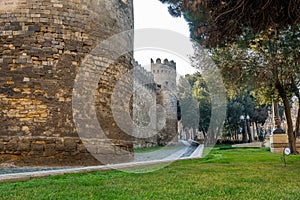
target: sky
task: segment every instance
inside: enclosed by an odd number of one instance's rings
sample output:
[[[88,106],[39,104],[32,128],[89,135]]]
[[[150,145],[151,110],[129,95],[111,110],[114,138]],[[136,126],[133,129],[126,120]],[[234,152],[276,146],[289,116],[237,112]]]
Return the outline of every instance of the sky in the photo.
[[[134,22],[135,30],[140,29],[148,28],[167,29],[178,33],[184,35],[188,40],[189,36],[189,28],[187,22],[182,18],[176,18],[171,16],[168,11],[168,4],[163,4],[157,0],[134,0]],[[137,41],[135,39],[135,47],[134,56],[137,61],[146,69],[150,70],[150,59],[156,60],[157,58],[161,58],[162,61],[166,58],[169,60],[175,60],[177,68],[177,73],[180,75],[190,74],[196,72],[196,70],[190,66],[189,62],[179,57],[173,53],[167,52],[164,50],[153,48],[141,49],[137,49],[136,45]],[[157,41],[158,40],[162,39],[157,37]],[[145,36],[145,40],[147,39]],[[189,44],[192,45],[192,43]]]

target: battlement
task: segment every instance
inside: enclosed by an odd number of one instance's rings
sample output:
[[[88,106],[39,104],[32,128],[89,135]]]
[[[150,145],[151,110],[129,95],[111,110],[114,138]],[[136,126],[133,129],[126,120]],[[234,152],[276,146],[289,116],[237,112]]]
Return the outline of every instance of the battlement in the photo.
[[[145,147],[161,145],[165,145],[177,142],[177,110],[176,87],[176,63],[172,60],[164,59],[162,63],[161,58],[157,58],[155,62],[151,58],[151,72],[146,71],[138,62],[134,61],[134,84],[135,88],[133,110],[133,118],[135,123],[141,127],[147,127],[151,120],[156,120],[156,125],[149,130],[145,131],[142,129],[136,130],[135,134],[138,136],[135,142],[135,147]],[[163,120],[160,115],[150,116],[150,108],[153,109],[153,105],[158,104],[164,106],[166,117],[164,126],[161,124]],[[150,137],[141,138],[146,132],[157,131],[156,127],[165,126],[158,133]],[[146,84],[150,82],[154,84]]]
[[[151,66],[156,65],[165,65],[171,67],[171,68],[176,70],[176,64],[173,60],[169,61],[168,59],[164,59],[163,62],[163,64],[160,58],[157,58],[155,63],[154,61],[151,57]]]
[[[133,76],[135,83],[142,85],[146,88],[151,89],[149,90],[154,90],[156,89],[156,85],[154,81],[154,77],[152,73],[148,71],[144,68],[136,61],[133,61],[134,70],[133,72]]]
[[[134,73],[135,77],[140,77],[144,79],[144,81],[146,77],[146,80],[153,80],[154,78],[152,73],[148,71],[144,68],[136,61],[135,60],[133,64],[135,71],[134,69]]]

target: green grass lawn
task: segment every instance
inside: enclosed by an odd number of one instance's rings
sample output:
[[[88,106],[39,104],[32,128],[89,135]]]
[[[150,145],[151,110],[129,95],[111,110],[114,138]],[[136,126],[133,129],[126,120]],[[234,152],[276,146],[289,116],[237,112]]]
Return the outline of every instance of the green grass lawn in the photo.
[[[5,199],[115,199],[189,199],[193,200],[204,199],[270,199],[274,200],[279,199],[300,199],[300,156],[289,156],[287,159],[287,165],[285,168],[280,158],[281,154],[273,154],[264,149],[238,149],[222,148],[216,147],[208,156],[202,159],[180,161],[173,163],[167,167],[160,170],[144,174],[135,174],[117,171],[106,171],[83,174],[72,174],[57,176],[41,179],[36,179],[25,182],[13,183],[4,183],[0,185],[0,198]]]

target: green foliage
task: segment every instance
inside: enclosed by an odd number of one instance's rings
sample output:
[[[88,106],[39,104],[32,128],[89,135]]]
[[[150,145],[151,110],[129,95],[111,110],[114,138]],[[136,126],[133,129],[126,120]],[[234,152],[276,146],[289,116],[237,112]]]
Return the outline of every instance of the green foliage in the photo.
[[[185,78],[189,83],[191,88],[192,88],[192,92],[193,98],[197,101],[198,109],[194,109],[200,111],[196,114],[199,118],[199,130],[206,134],[208,130],[210,124],[211,112],[211,101],[207,85],[204,80],[201,74],[200,73],[196,73],[191,75],[186,75]]]
[[[184,78],[180,77],[177,89],[178,95],[177,99],[178,98],[181,114],[181,118],[184,130],[186,128],[190,129],[191,128],[195,128],[197,129],[199,121],[199,112],[198,103],[194,96],[193,95],[193,90],[191,86],[188,81]]]
[[[267,1],[255,0],[242,0],[238,1],[234,0],[188,0],[190,1],[182,0],[159,0],[163,3],[166,3],[170,5],[168,10],[172,16],[179,16],[183,15],[189,24],[190,25],[191,37],[200,43],[206,44],[211,46],[215,46],[236,40],[245,30],[250,30],[256,34],[262,32],[267,34],[269,29],[276,29],[281,30],[299,23],[299,17],[300,9],[298,5],[300,3],[296,0],[271,0]]]
[[[243,32],[236,42],[228,44],[225,47],[213,49],[213,57],[220,69],[222,73],[229,92],[229,96],[240,94],[248,88],[252,89],[252,94],[260,104],[264,104],[269,103],[273,100],[278,101],[280,100],[284,106],[285,115],[288,126],[289,144],[293,153],[296,153],[295,134],[299,132],[300,120],[300,111],[298,114],[296,124],[293,124],[291,113],[290,101],[293,96],[300,98],[300,93],[299,89],[300,83],[300,36],[300,24],[293,27],[288,27],[282,30],[274,29],[270,29],[264,34],[255,35],[248,30]]]
[[[236,96],[229,99],[227,106],[227,114],[225,124],[225,132],[227,136],[232,136],[231,134],[238,133],[241,126],[240,115],[245,115],[243,116],[249,115],[252,122],[263,125],[268,116],[268,106],[258,104],[250,93],[252,93],[248,91],[243,91],[243,93],[236,94]],[[192,95],[188,99],[193,97],[197,100],[199,107],[199,130],[206,134],[208,130],[210,124],[211,116],[211,101],[208,89],[206,84],[201,74],[199,72],[194,74],[185,76],[186,80],[191,84]],[[191,91],[185,90],[186,94],[188,91],[191,95]],[[191,103],[186,103],[189,105]]]
[[[291,156],[287,157],[287,167],[285,167],[280,159],[281,155],[271,153],[265,149],[244,149],[216,147],[211,151],[209,155],[202,159],[179,161],[172,164],[167,167],[160,170],[145,174],[132,174],[113,170],[88,173],[70,174],[32,180],[24,182],[10,183],[1,183],[0,188],[0,199],[13,199],[17,200],[36,199],[136,199],[233,199],[300,199],[300,194],[299,169],[300,161],[299,156]]]
[[[253,69],[262,67],[262,62],[260,56],[254,52],[251,52],[250,49],[245,49],[241,48],[239,44],[234,43],[222,48],[216,48],[212,50],[213,53],[212,58],[221,71],[227,92],[228,97],[232,98],[238,95],[242,95],[245,91],[252,90],[256,89],[256,81],[261,81],[256,79],[252,76],[255,74]]]
[[[233,96],[244,91],[246,88],[251,88],[253,96],[263,104],[269,104],[272,99],[279,99],[282,95],[290,99],[294,95],[299,96],[299,91],[298,87],[300,84],[300,80],[299,76],[300,72],[299,62],[300,52],[300,25],[298,25],[293,29],[290,27],[282,31],[273,30],[269,30],[268,34],[255,36],[252,32],[247,31],[238,39],[236,43],[227,44],[227,46],[222,48],[215,48],[213,51],[213,58],[221,70],[228,90],[229,96]]]
[[[226,136],[231,136],[231,134],[235,133],[235,134],[239,132],[240,127],[244,127],[241,125],[240,116],[242,115],[246,116],[249,115],[250,119],[249,121],[254,123],[263,125],[268,117],[268,110],[269,106],[267,105],[261,105],[257,104],[253,97],[250,94],[250,92],[245,92],[245,93],[228,100],[227,109],[227,114],[225,126],[225,130]]]
[[[240,124],[240,116],[243,115],[244,115],[244,106],[241,101],[239,101],[235,99],[228,101],[227,110],[227,115],[226,122],[225,131],[227,131],[227,133],[230,133],[231,130],[237,132],[239,132]]]

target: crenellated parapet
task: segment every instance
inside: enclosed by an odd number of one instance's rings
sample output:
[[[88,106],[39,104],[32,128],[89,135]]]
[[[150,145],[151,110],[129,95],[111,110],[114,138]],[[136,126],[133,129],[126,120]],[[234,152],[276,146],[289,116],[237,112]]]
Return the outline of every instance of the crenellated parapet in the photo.
[[[176,64],[173,60],[169,61],[168,59],[164,59],[163,62],[162,62],[160,58],[157,58],[155,62],[153,61],[155,60],[151,59],[151,66],[154,65],[162,65],[162,64],[170,67],[174,69],[175,71],[176,69]]]
[[[143,85],[144,87],[149,89],[150,90],[154,91],[156,89],[156,85],[154,81],[154,77],[152,73],[148,71],[144,68],[136,61],[134,61],[134,68],[133,73],[134,81],[139,84]]]
[[[167,89],[171,91],[175,91],[176,89],[176,64],[173,60],[169,61],[166,59],[162,62],[160,58],[157,58],[155,63],[152,58],[151,61],[151,71],[154,77],[154,79],[157,85],[162,88],[165,89]]]
[[[138,89],[135,93],[134,109],[133,111],[136,123],[142,126],[147,126],[151,120],[156,120],[156,127],[154,127],[154,132],[158,132],[153,136],[144,138],[137,137],[135,146],[140,147],[145,147],[161,145],[167,145],[176,143],[178,138],[177,135],[177,109],[176,86],[176,64],[173,60],[169,61],[166,59],[162,62],[159,57],[155,62],[151,58],[151,72],[148,72],[135,61],[135,77],[136,85]],[[149,115],[150,107],[155,108],[157,104],[163,107],[165,115],[162,119],[157,109],[155,112],[156,116],[154,117]],[[148,82],[155,83],[151,85],[151,90],[144,84]],[[145,131],[136,132],[140,135],[145,134]],[[152,129],[147,131],[147,132],[151,132]]]

